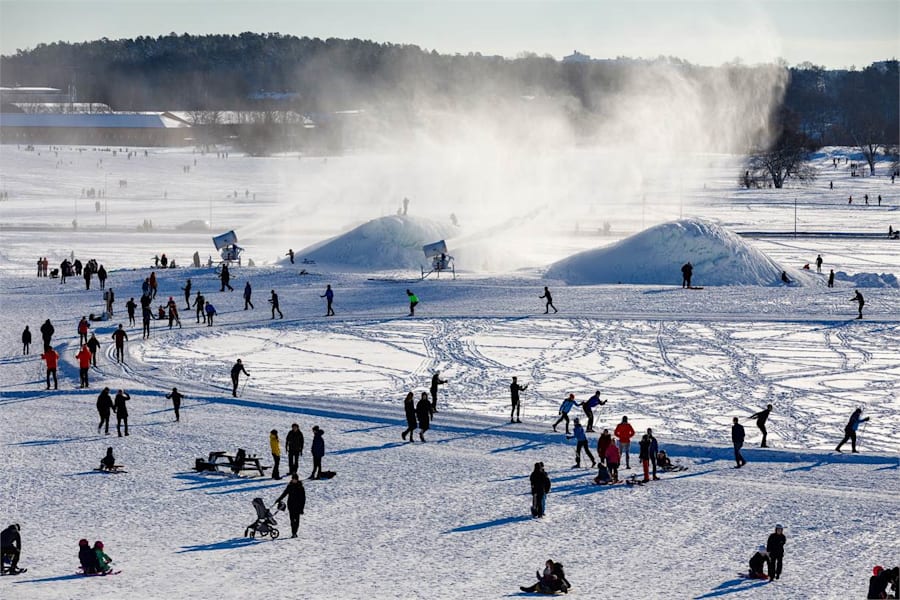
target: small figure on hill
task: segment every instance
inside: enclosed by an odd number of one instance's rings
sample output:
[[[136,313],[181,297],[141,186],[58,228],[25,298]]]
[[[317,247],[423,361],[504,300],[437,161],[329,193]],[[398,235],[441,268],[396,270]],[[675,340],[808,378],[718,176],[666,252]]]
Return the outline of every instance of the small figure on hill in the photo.
[[[404,197],[402,203],[403,203],[402,214],[403,216],[407,216],[408,212],[408,208],[410,200],[406,197]]]
[[[551,480],[545,471],[543,462],[536,462],[533,471],[530,476],[530,482],[532,498],[531,514],[533,518],[541,518],[545,515],[546,501],[546,497],[551,488]]]
[[[691,283],[693,268],[691,262],[686,262],[681,268],[682,275],[683,277],[682,288],[691,288]]]
[[[818,254],[816,260],[815,260],[817,267],[817,272],[821,274],[821,269],[823,262],[823,260],[820,254]]]
[[[573,423],[573,434],[576,441],[576,461],[573,468],[580,468],[581,456],[582,449],[591,461],[591,468],[594,468],[596,464],[596,460],[590,451],[586,434],[578,418],[576,417]]]
[[[273,460],[273,464],[271,478],[277,480],[281,479],[279,468],[281,456],[281,449],[277,429],[272,429],[269,435],[269,442]]]
[[[245,284],[243,292],[244,306],[244,310],[255,309],[255,308],[251,300],[252,292],[252,288],[249,279]]]
[[[594,432],[593,426],[594,420],[594,414],[593,410],[595,407],[605,405],[608,401],[600,401],[600,391],[596,390],[594,395],[591,396],[588,400],[581,403],[581,406],[588,419],[586,430],[588,432]]]
[[[272,319],[276,318],[275,317],[275,312],[277,311],[279,315],[279,318],[283,318],[283,315],[279,307],[279,301],[278,296],[274,290],[271,290],[271,296],[269,300],[272,310]]]
[[[635,435],[635,431],[633,427],[628,421],[627,416],[623,416],[622,421],[615,427],[613,434],[617,439],[620,455],[624,455],[626,465],[625,468],[626,470],[630,469],[630,444],[631,438]]]
[[[237,398],[237,391],[239,379],[241,373],[249,377],[249,373],[245,369],[241,359],[239,358],[233,366],[232,366],[230,374],[231,374],[232,388],[232,396]]]
[[[159,261],[159,265],[163,268],[167,268],[168,266],[168,259],[165,253],[163,253],[160,258]]]
[[[105,456],[101,460],[100,466],[100,470],[113,471],[115,467],[115,460],[112,447],[108,447]]]
[[[880,208],[881,204],[882,198],[880,194],[877,197],[878,205]]]
[[[859,290],[855,290],[855,296],[851,300],[851,302],[858,302],[858,317],[855,319],[859,320],[863,318],[863,307],[865,303],[864,297],[862,295]]]
[[[440,379],[440,372],[436,369],[432,377],[430,387],[430,392],[433,406],[432,413],[438,412],[437,404],[438,396],[438,390],[439,386],[447,383],[447,380]]]
[[[322,459],[325,453],[324,432],[322,429],[317,426],[313,426],[313,440],[311,446],[311,451],[313,462],[313,469],[309,479],[318,479],[321,477],[322,469]]]
[[[297,473],[292,473],[290,481],[283,492],[276,501],[276,503],[282,502],[286,496],[287,500],[287,507],[291,524],[292,538],[297,538],[297,533],[299,526],[300,517],[304,512],[305,508],[306,496],[305,489]]]
[[[118,437],[122,437],[121,427],[124,422],[124,435],[129,436],[128,427],[128,414],[127,403],[131,398],[129,394],[123,390],[119,388],[114,401],[114,408],[117,418],[117,429]]]
[[[414,316],[415,307],[419,302],[418,298],[411,290],[407,289],[406,294],[408,298],[409,304],[409,316]]]
[[[781,274],[781,281],[786,284],[790,284],[791,282],[787,275],[786,271],[783,270]]]
[[[419,428],[420,429],[419,434],[420,441],[425,442],[424,435],[430,427],[430,421],[433,415],[433,405],[429,400],[428,392],[422,392],[420,399],[416,405],[416,416]],[[412,437],[412,431],[409,436]]]
[[[864,193],[864,197],[865,205],[868,206],[869,204],[869,198],[867,192],[865,195]]]
[[[299,457],[303,454],[304,438],[298,423],[293,423],[290,430],[286,436],[285,441],[285,445],[288,453],[289,465],[289,473],[293,475],[297,475],[299,468]]]
[[[553,424],[552,428],[555,433],[557,427],[561,422],[565,421],[566,435],[570,435],[569,430],[569,418],[568,414],[572,408],[577,404],[574,394],[570,394],[561,404],[558,411],[559,417],[557,421]]]
[[[76,359],[78,359],[79,363],[80,388],[89,388],[89,375],[88,375],[93,355],[85,343],[76,355]]]
[[[23,355],[30,355],[30,346],[32,339],[32,335],[29,329],[29,326],[26,325],[22,333],[21,338],[23,346]]]
[[[172,400],[175,417],[176,422],[180,421],[180,409],[182,401],[184,397],[177,389],[177,387],[173,387],[171,392],[165,395],[166,398]]]
[[[827,285],[828,288],[833,288],[834,286],[835,274],[833,269],[831,269],[829,275]]]
[[[515,375],[510,386],[511,402],[511,407],[510,422],[521,423],[520,416],[520,409],[521,403],[520,396],[520,392],[527,390],[528,384],[521,386],[518,383]]]
[[[760,545],[757,550],[751,558],[749,562],[749,569],[748,578],[753,579],[768,579],[768,577],[764,571],[768,564],[768,554],[765,545]]]
[[[326,290],[324,294],[319,297],[326,298],[327,310],[326,317],[333,316],[335,315],[333,308],[333,301],[334,293],[329,283],[326,287]]]
[[[836,448],[836,452],[841,452],[842,447],[848,440],[851,441],[851,448],[853,453],[857,453],[856,445],[857,439],[857,430],[860,424],[868,421],[870,417],[861,418],[862,408],[857,408],[851,415],[844,429],[844,436],[842,440]]]
[[[767,434],[766,423],[773,408],[771,404],[767,404],[766,409],[755,413],[748,418],[751,419],[756,419],[757,428],[762,432],[762,438],[760,447],[767,448]]]
[[[736,468],[740,468],[748,463],[741,454],[741,449],[743,445],[745,437],[745,431],[738,418],[734,416],[731,430],[731,434],[734,450],[734,454],[736,462]]]
[[[294,255],[294,251],[290,248],[286,254],[289,258],[291,264],[295,264]]]
[[[545,286],[543,294],[538,299],[545,299],[545,313],[543,314],[548,314],[550,308],[554,308],[553,309],[556,314],[558,311],[553,303],[552,296],[547,286]]]
[[[775,524],[775,530],[768,538],[766,548],[769,558],[768,572],[770,580],[776,580],[780,578],[784,553],[784,547],[786,543],[786,537],[783,532],[783,526],[780,524]]]
[[[199,252],[195,251],[192,257],[193,265],[194,268],[199,268],[200,266],[200,259]]]

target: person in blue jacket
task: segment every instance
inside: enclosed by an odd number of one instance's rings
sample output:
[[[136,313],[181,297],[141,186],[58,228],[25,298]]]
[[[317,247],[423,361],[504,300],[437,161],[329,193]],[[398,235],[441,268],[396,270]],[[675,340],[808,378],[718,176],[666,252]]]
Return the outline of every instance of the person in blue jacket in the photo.
[[[590,451],[588,441],[584,430],[580,423],[579,419],[575,417],[574,422],[573,431],[576,442],[576,463],[574,468],[580,467],[581,457],[581,451],[584,450],[591,462],[591,468],[594,468],[596,464],[596,460]]]
[[[558,424],[565,420],[566,430],[566,435],[569,435],[569,418],[568,413],[576,403],[574,394],[569,394],[568,398],[563,401],[559,409],[559,419],[553,424],[553,431],[557,431]]]
[[[596,390],[594,395],[590,397],[587,401],[582,402],[580,405],[588,418],[586,430],[588,432],[594,432],[593,426],[594,418],[593,410],[595,407],[605,405],[608,401],[600,401],[600,391]]]
[[[333,308],[333,301],[334,293],[329,283],[326,287],[326,290],[324,294],[320,296],[326,299],[327,307],[327,312],[326,317],[333,316],[335,315]]]

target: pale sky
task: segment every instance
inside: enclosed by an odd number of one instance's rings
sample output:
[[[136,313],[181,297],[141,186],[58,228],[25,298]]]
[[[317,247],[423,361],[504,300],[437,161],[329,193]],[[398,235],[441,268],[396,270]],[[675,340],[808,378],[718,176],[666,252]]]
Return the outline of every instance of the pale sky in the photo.
[[[697,64],[716,65],[738,59],[749,64],[772,61],[780,57],[792,65],[807,61],[830,68],[863,67],[875,61],[900,57],[900,0],[343,0],[0,0],[0,54],[10,54],[43,43],[165,35],[170,32],[200,34],[216,33],[269,32],[314,37],[360,38],[381,42],[407,43],[443,53],[477,52],[513,57],[524,51],[561,58],[576,49],[595,58],[676,56]]]

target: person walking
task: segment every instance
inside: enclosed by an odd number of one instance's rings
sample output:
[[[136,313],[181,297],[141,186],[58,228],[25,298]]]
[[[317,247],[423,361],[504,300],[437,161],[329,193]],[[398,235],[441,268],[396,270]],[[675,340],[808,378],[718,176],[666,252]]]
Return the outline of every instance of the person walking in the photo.
[[[865,301],[862,295],[859,290],[855,290],[855,296],[851,300],[851,302],[858,302],[858,316],[856,319],[858,320],[863,318],[863,308]]]
[[[57,370],[58,365],[59,355],[53,348],[48,345],[45,349],[40,358],[46,362],[46,381],[47,389],[50,390],[50,379],[52,374],[55,391],[58,387]]]
[[[171,392],[165,395],[166,399],[170,399],[172,400],[175,417],[176,422],[180,421],[180,409],[181,403],[184,397],[177,389],[177,387],[173,387]]]
[[[741,449],[743,445],[745,437],[745,432],[743,427],[739,422],[738,418],[734,416],[731,431],[731,435],[734,449],[734,453],[736,464],[736,468],[740,468],[748,463],[741,454]]]
[[[152,309],[148,306],[142,306],[142,339],[148,339],[150,336],[150,323],[154,318]]]
[[[784,547],[786,543],[786,537],[783,532],[783,526],[780,524],[776,524],[774,533],[770,534],[767,541],[766,548],[769,557],[768,566],[768,572],[770,581],[779,579],[782,572],[782,567],[784,552]]]
[[[127,403],[131,398],[129,394],[120,388],[116,395],[114,403],[114,410],[117,416],[117,432],[119,437],[122,437],[121,427],[124,422],[124,435],[128,437],[128,414]]]
[[[77,332],[79,336],[79,345],[86,345],[88,337],[88,332],[90,328],[90,324],[88,321],[86,316],[83,316],[79,322],[77,328]]]
[[[657,461],[659,449],[658,443],[652,432],[652,428],[648,428],[646,434],[650,441],[649,454],[649,458],[652,469],[652,480],[660,480],[657,476]]]
[[[618,424],[614,430],[613,435],[617,438],[620,455],[624,455],[626,465],[625,468],[626,470],[630,469],[630,442],[635,433],[632,425],[628,421],[627,416],[623,416],[622,421]]]
[[[115,294],[113,288],[109,288],[104,292],[104,296],[106,303],[106,312],[110,315],[108,316],[113,316],[114,310]]]
[[[767,448],[767,434],[766,423],[773,408],[771,404],[767,404],[766,409],[755,413],[748,418],[751,419],[757,419],[756,423],[758,428],[762,434],[761,448]]]
[[[83,278],[85,282],[86,290],[90,290],[91,281],[92,277],[92,270],[86,266],[83,270]]]
[[[570,394],[561,404],[558,412],[559,418],[552,426],[554,432],[556,432],[559,423],[565,421],[566,431],[566,435],[569,436],[569,418],[568,414],[572,407],[577,404],[574,394]]]
[[[576,441],[576,462],[573,468],[580,468],[581,456],[582,449],[591,461],[591,468],[596,467],[596,461],[590,450],[586,434],[577,416],[574,420],[573,429],[573,434]]]
[[[517,377],[513,375],[511,386],[510,384],[511,406],[510,423],[516,422],[517,423],[521,423],[520,416],[520,408],[521,404],[520,397],[520,392],[527,390],[528,384],[520,386],[517,381]]]
[[[546,497],[551,488],[551,480],[545,471],[543,462],[536,462],[533,471],[530,476],[530,483],[532,498],[531,514],[533,518],[541,518],[545,516],[546,501]]]
[[[173,327],[173,324],[177,324],[179,328],[182,328],[179,315],[178,310],[177,304],[173,297],[169,297],[169,299],[166,306],[167,310],[168,324],[170,331]]]
[[[217,313],[216,309],[212,303],[207,301],[205,304],[205,321],[208,327],[213,327],[214,318]]]
[[[325,453],[325,445],[323,436],[324,431],[316,425],[312,427],[313,434],[313,438],[311,446],[311,451],[313,463],[313,469],[310,478],[316,480],[321,477],[322,469],[322,459]]]
[[[639,443],[639,457],[643,470],[644,477],[642,482],[646,483],[650,481],[650,476],[649,469],[650,465],[651,441],[649,435],[644,433]]]
[[[107,279],[107,272],[101,263],[97,271],[97,275],[99,283],[100,289],[105,289],[105,283]]]
[[[857,430],[860,424],[868,421],[869,417],[861,418],[862,408],[857,408],[852,414],[844,429],[845,434],[842,440],[836,448],[836,452],[841,452],[841,448],[848,440],[851,441],[851,445],[852,453],[857,453],[856,445],[857,439]]]
[[[244,310],[255,309],[255,308],[251,300],[252,288],[249,279],[245,284],[243,292],[244,304]]]
[[[273,429],[270,433],[269,438],[270,447],[273,459],[272,476],[271,474],[272,479],[277,480],[281,479],[279,468],[281,456],[281,449],[277,430]]]
[[[224,292],[226,286],[230,291],[234,291],[233,287],[230,284],[230,272],[227,264],[223,264],[221,274],[220,273],[221,287],[220,292]]]
[[[817,267],[817,273],[821,273],[821,269],[823,262],[823,260],[820,253],[816,258],[815,262]]]
[[[289,474],[296,475],[299,469],[299,457],[303,454],[304,438],[298,423],[293,423],[290,430],[287,434],[285,440],[285,444],[288,455],[289,465]]]
[[[111,411],[114,411],[114,403],[108,387],[104,387],[98,396],[96,406],[99,415],[98,434],[100,433],[102,428],[105,426],[105,434],[109,436],[109,422]]]
[[[130,326],[135,326],[135,312],[137,305],[132,296],[126,304],[126,308],[128,316]]]
[[[437,406],[438,394],[438,387],[447,383],[447,381],[440,379],[439,374],[440,373],[437,369],[433,374],[431,381],[430,390],[431,397],[433,405],[432,413],[438,412]]]
[[[419,428],[419,436],[421,441],[425,442],[424,434],[429,429],[433,408],[433,404],[429,401],[428,392],[422,392],[420,399],[416,406],[416,416]],[[410,437],[413,435],[410,432]]]
[[[545,299],[546,301],[544,314],[548,314],[550,308],[553,308],[554,312],[555,313],[559,312],[553,304],[552,296],[547,286],[544,287],[544,293],[538,299]]]
[[[594,416],[593,410],[595,407],[605,405],[608,401],[600,401],[600,391],[596,390],[594,395],[589,398],[588,400],[581,403],[582,408],[588,419],[586,431],[589,432],[593,432]]]
[[[32,340],[32,336],[28,326],[26,325],[22,333],[21,338],[23,346],[23,355],[30,355],[30,345]]]
[[[834,286],[835,274],[833,269],[831,269],[830,272],[828,279],[827,286],[829,288],[833,288]]]
[[[275,317],[275,312],[277,311],[279,315],[279,318],[283,318],[283,315],[279,307],[279,301],[278,296],[274,290],[271,290],[271,296],[269,300],[272,310],[272,319],[276,318]]]
[[[682,288],[690,289],[691,285],[693,266],[691,262],[687,262],[681,267],[681,271],[683,276]]]
[[[119,324],[117,330],[112,335],[115,345],[115,357],[117,362],[120,363],[124,362],[124,343],[128,338],[127,333],[124,329],[122,324]]]
[[[333,316],[335,315],[333,308],[333,301],[334,293],[329,283],[326,287],[326,290],[324,294],[319,297],[326,299],[327,309],[326,317]]]
[[[151,300],[155,299],[158,291],[158,283],[157,278],[155,272],[151,272],[151,273],[148,279],[150,295]]]
[[[92,366],[95,367],[97,366],[97,359],[99,352],[100,347],[100,343],[97,339],[94,333],[91,333],[90,337],[87,342],[87,346],[91,352],[92,356]]]
[[[85,343],[76,355],[76,359],[78,359],[79,363],[80,388],[89,388],[89,378],[88,373],[90,368],[93,355]]]
[[[291,525],[292,538],[297,538],[297,533],[299,526],[300,516],[304,513],[306,498],[305,489],[297,473],[291,473],[291,479],[284,491],[277,499],[276,503],[282,502],[287,497],[287,503],[286,503]]]
[[[292,249],[288,249],[290,250],[285,255],[289,257],[291,264],[295,264],[294,256],[294,252]]]
[[[402,439],[406,440],[409,434],[409,441],[414,443],[413,432],[418,427],[416,409],[413,392],[409,391],[404,400],[404,411],[407,423],[407,428],[402,432],[401,437]]]
[[[409,309],[410,311],[408,316],[414,316],[415,307],[419,302],[418,298],[411,290],[407,289],[406,294],[408,298],[409,304]]]
[[[51,323],[50,319],[46,319],[39,329],[42,336],[43,344],[44,349],[49,348],[51,344],[53,334],[55,333],[55,329]]]
[[[205,304],[205,298],[198,289],[196,294],[194,302],[192,306],[196,308],[196,323],[200,323],[202,318],[203,323],[206,323]]]
[[[239,379],[241,373],[249,377],[249,373],[245,369],[241,359],[239,358],[233,366],[230,373],[231,374],[232,386],[233,387],[232,394],[233,397],[237,397],[237,391]]]

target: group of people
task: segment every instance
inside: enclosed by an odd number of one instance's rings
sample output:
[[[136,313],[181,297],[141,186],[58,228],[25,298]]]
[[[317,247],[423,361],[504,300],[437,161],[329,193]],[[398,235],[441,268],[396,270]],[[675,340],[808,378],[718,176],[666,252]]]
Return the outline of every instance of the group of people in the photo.
[[[749,568],[748,577],[752,579],[767,579],[771,581],[778,580],[782,572],[782,567],[786,537],[781,524],[776,524],[774,532],[770,534],[765,545],[760,545],[749,561]]]
[[[304,437],[298,423],[293,423],[290,430],[285,437],[285,449],[288,455],[288,475],[297,475],[299,467],[299,457],[303,455],[304,443]],[[313,461],[313,468],[309,479],[319,479],[322,475],[322,459],[325,453],[324,430],[316,425],[312,427],[313,436],[311,447],[311,454]],[[278,431],[274,428],[269,435],[269,441],[273,462],[271,477],[276,480],[281,479],[280,470],[280,463],[282,454]]]

